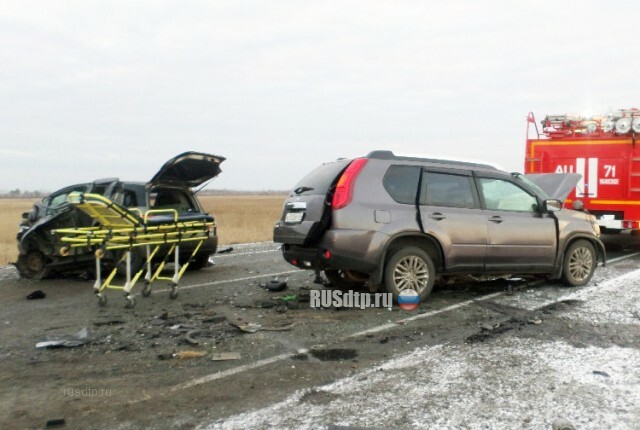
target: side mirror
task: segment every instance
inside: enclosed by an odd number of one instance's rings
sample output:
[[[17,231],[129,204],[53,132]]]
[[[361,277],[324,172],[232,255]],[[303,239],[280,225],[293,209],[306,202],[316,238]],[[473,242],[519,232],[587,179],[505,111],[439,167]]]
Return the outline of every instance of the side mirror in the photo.
[[[544,211],[549,212],[556,212],[561,210],[562,208],[562,203],[560,200],[554,199],[548,199],[543,202],[543,207]]]

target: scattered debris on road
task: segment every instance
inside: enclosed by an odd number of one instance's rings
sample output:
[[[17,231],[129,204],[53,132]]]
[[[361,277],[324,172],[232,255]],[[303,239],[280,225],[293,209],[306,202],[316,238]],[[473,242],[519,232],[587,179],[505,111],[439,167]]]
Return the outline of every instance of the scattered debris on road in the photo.
[[[187,350],[183,351],[179,351],[174,354],[177,358],[181,359],[185,359],[200,358],[206,356],[206,352]]]
[[[258,331],[289,331],[294,327],[295,323],[292,323],[288,325],[279,327],[264,327],[260,324],[256,323],[247,323],[241,324],[231,323],[229,324],[233,326],[246,333],[254,333]]]
[[[224,353],[215,353],[210,356],[211,361],[220,361],[237,360],[241,358],[241,354],[236,352],[228,352]]]
[[[45,428],[55,428],[62,427],[66,425],[66,422],[64,418],[57,418],[55,419],[51,419],[46,422]]]
[[[46,293],[45,293],[41,290],[37,290],[35,291],[34,291],[28,295],[26,297],[27,300],[32,300],[43,299],[46,297]]]
[[[279,281],[277,277],[265,283],[260,285],[263,288],[269,291],[276,292],[282,291],[286,289],[287,287],[287,283],[288,277],[287,279],[286,277],[284,281]]]
[[[45,341],[43,341],[36,343],[36,348],[40,349],[45,348],[72,348],[82,346],[90,342],[89,334],[87,329],[84,328],[74,335],[68,336],[62,336],[50,337]]]

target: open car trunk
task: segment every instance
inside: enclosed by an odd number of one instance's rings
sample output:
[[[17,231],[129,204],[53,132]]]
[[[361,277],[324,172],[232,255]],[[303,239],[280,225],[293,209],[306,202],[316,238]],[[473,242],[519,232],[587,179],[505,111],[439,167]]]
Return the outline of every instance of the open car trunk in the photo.
[[[224,157],[215,155],[190,151],[178,155],[167,161],[153,177],[149,182],[148,186],[166,185],[192,187],[196,187],[214,178],[221,172],[220,165],[225,159]]]

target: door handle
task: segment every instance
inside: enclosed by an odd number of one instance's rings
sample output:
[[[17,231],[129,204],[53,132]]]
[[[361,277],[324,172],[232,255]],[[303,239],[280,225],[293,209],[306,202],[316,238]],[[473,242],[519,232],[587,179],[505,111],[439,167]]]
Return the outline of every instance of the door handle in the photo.
[[[500,216],[493,216],[488,220],[490,221],[498,224],[504,221],[503,220]]]
[[[429,215],[429,218],[435,220],[435,221],[439,221],[445,219],[447,217],[440,213],[433,213]]]

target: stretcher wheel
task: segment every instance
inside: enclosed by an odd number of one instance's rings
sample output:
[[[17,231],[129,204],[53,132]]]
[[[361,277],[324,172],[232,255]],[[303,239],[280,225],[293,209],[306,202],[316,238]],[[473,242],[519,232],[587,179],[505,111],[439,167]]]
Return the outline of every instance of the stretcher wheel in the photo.
[[[134,296],[127,296],[126,299],[125,308],[130,309],[134,307],[135,307],[136,303],[135,298]]]
[[[149,283],[145,283],[145,284],[141,292],[141,295],[144,297],[149,297],[151,294],[151,286]]]
[[[169,295],[170,299],[175,300],[178,296],[178,292],[176,283],[171,285],[171,290]]]
[[[107,303],[107,298],[106,294],[98,294],[98,304],[101,306],[105,306]]]

